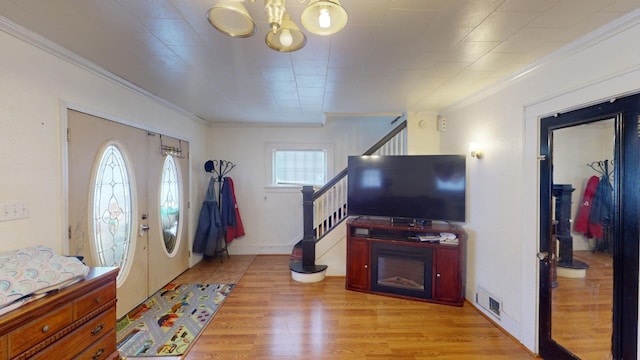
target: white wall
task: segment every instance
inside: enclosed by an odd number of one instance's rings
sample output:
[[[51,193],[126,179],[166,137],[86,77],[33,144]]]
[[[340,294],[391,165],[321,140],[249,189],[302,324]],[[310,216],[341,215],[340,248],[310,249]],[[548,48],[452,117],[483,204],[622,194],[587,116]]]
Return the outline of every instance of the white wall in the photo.
[[[484,145],[486,154],[483,160],[468,159],[468,220],[466,227],[470,234],[467,258],[466,297],[471,298],[478,287],[482,287],[502,301],[504,314],[497,323],[532,351],[537,351],[537,277],[538,263],[536,256],[538,245],[538,120],[541,116],[581,107],[621,94],[638,91],[640,87],[640,61],[635,44],[640,36],[639,16],[636,12],[548,57],[515,78],[442,112],[448,123],[447,131],[441,134],[442,152],[455,152],[466,151],[470,142],[477,141]]]
[[[439,128],[437,122],[438,118],[438,114],[434,112],[407,113],[407,144],[408,155],[419,155],[440,154],[440,143]]]
[[[329,178],[346,167],[348,155],[360,155],[395,127],[399,123],[390,124],[394,117],[329,117],[323,126],[282,127],[272,126],[216,126],[210,129],[209,159],[222,159],[230,161],[238,165],[228,174],[233,179],[240,214],[245,228],[246,235],[233,241],[229,246],[229,253],[234,254],[283,254],[290,253],[294,244],[302,238],[302,197],[301,188],[275,189],[266,187],[266,172],[265,147],[267,143],[290,143],[299,144],[332,143],[334,151],[334,168]],[[209,175],[203,171],[196,176],[206,179]],[[201,187],[195,191],[205,192],[206,188]],[[202,166],[195,163],[196,168]]]
[[[0,222],[0,251],[12,250],[26,246],[41,245],[49,246],[60,253],[66,253],[67,194],[66,189],[66,159],[64,137],[66,125],[66,108],[70,107],[129,124],[169,135],[189,141],[191,151],[192,189],[202,189],[200,166],[197,166],[197,177],[193,175],[193,164],[203,164],[206,145],[206,127],[199,122],[168,106],[69,62],[29,44],[9,34],[14,34],[13,29],[5,23],[0,26],[0,142],[0,201],[27,201],[29,217],[24,219]],[[198,192],[189,196],[191,203],[200,203],[203,195]],[[190,227],[194,228],[194,211],[190,212],[188,220]]]

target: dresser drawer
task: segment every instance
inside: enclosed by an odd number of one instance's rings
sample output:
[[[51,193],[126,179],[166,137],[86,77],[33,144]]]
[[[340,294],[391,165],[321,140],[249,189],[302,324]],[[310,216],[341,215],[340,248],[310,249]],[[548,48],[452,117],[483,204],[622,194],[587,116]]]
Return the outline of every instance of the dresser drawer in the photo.
[[[116,348],[116,336],[115,329],[112,330],[77,356],[73,360],[94,360],[117,359],[119,358],[119,355],[115,352]]]
[[[0,338],[0,359],[7,359],[8,357],[8,351],[7,336],[3,336],[1,337]]]
[[[104,285],[99,288],[92,291],[75,301],[75,308],[76,314],[75,318],[78,319],[86,315],[95,309],[107,303],[116,297],[116,289],[115,284],[110,283]]]
[[[57,355],[64,354],[66,358],[71,358],[82,351],[93,343],[99,340],[106,334],[115,329],[115,309],[111,308],[103,313],[88,321],[80,327],[45,349],[45,350],[37,354],[31,359],[54,359]]]
[[[72,307],[71,303],[55,309],[45,317],[34,320],[9,334],[8,339],[9,357],[15,356],[23,352],[71,324],[73,320]]]

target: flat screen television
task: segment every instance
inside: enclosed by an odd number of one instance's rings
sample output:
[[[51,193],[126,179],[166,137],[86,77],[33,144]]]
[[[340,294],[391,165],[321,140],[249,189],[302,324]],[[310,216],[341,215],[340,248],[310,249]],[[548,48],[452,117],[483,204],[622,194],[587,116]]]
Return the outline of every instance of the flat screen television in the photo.
[[[351,216],[361,216],[384,217],[422,222],[434,220],[452,222],[464,222],[466,210],[466,159],[464,155],[408,155],[406,156],[349,156],[347,172],[348,178],[347,214]]]

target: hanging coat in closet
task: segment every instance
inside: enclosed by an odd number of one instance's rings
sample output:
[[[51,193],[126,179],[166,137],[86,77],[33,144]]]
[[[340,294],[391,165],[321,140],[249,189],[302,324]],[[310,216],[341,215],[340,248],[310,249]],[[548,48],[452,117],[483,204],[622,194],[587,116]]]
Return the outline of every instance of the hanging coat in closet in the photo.
[[[226,233],[226,242],[229,243],[234,239],[245,235],[245,234],[236,199],[234,187],[232,179],[229,177],[225,177],[222,189],[221,202],[222,203],[221,210],[222,225],[224,230]]]
[[[215,193],[215,179],[211,177],[203,204],[200,213],[199,220],[194,239],[192,250],[195,253],[202,253],[206,256],[214,256],[219,249],[217,249],[219,244],[218,240],[222,233],[222,226],[219,208]]]

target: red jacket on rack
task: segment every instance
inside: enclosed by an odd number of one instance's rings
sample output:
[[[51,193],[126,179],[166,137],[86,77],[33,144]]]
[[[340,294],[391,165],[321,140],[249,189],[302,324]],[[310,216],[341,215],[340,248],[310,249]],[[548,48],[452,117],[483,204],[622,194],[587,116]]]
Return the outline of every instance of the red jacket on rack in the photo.
[[[245,235],[243,226],[239,211],[238,205],[236,200],[234,187],[232,179],[229,177],[225,177],[222,189],[222,198],[221,202],[222,208],[222,217],[223,227],[226,231],[225,237],[227,243],[231,243],[234,239]]]
[[[593,238],[594,236],[591,231],[593,228],[590,223],[589,219],[597,187],[599,183],[599,179],[595,176],[590,176],[586,185],[581,204],[580,204],[574,225],[574,230],[588,238]]]

